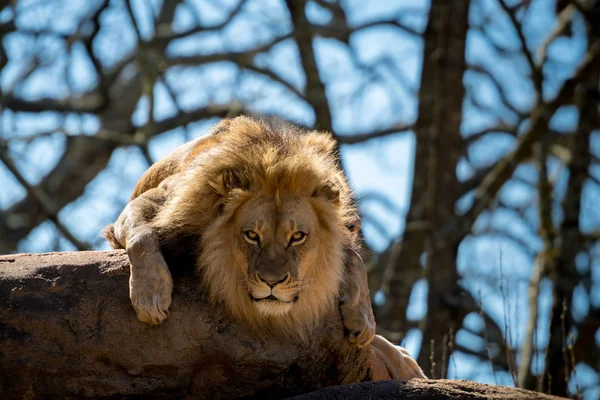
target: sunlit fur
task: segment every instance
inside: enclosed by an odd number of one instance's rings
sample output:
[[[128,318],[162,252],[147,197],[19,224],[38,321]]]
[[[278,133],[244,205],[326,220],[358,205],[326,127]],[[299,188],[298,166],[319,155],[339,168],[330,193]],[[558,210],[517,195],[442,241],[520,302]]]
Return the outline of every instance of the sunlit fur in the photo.
[[[327,311],[336,306],[336,297],[342,280],[343,264],[342,248],[349,243],[345,225],[356,218],[350,190],[333,154],[334,141],[329,134],[314,132],[307,133],[288,125],[278,125],[245,117],[221,122],[214,130],[218,144],[211,149],[195,155],[166,205],[153,221],[153,226],[162,236],[183,235],[197,237],[199,245],[197,266],[213,301],[224,303],[235,317],[255,330],[292,335],[306,339],[311,328]],[[313,246],[298,262],[299,278],[280,290],[300,291],[299,299],[293,304],[260,302],[254,304],[249,295],[249,289],[255,290],[256,280],[248,276],[248,261],[242,245],[247,245],[233,222],[245,202],[261,197],[277,204],[288,199],[309,204],[316,216],[318,229],[310,233]]]

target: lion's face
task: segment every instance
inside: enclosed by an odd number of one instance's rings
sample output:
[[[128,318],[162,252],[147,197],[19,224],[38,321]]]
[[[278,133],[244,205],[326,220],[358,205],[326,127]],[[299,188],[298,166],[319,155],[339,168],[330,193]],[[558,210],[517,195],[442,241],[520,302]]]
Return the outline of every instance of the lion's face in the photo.
[[[176,226],[179,233],[185,233],[189,238],[198,237],[197,266],[212,301],[224,304],[237,320],[252,327],[254,331],[278,332],[305,339],[313,326],[327,313],[335,310],[344,269],[344,246],[351,242],[347,226],[353,218],[354,212],[350,190],[335,157],[335,142],[330,135],[313,132],[307,133],[287,127],[278,128],[259,121],[239,118],[226,125],[227,132],[220,134],[221,141],[212,151],[196,156],[182,177],[181,183],[170,201],[170,212],[159,215],[166,226]]]
[[[302,296],[311,295],[303,290],[309,288],[314,277],[311,270],[314,265],[314,255],[318,250],[319,243],[318,238],[320,228],[316,213],[308,200],[291,196],[284,197],[280,199],[265,196],[249,200],[242,205],[236,213],[233,230],[237,244],[234,248],[237,263],[244,276],[249,298],[261,314],[274,316],[284,314],[290,311]]]

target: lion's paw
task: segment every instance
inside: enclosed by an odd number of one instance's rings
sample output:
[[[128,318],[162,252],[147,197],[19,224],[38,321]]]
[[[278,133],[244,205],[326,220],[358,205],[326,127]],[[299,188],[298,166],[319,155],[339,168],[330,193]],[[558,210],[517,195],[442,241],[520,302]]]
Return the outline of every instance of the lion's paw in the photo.
[[[165,260],[160,252],[154,252],[156,253],[144,255],[143,265],[132,265],[129,284],[130,290],[130,299],[140,321],[153,325],[159,325],[168,317],[173,283],[171,275]]]
[[[379,335],[376,335],[370,346],[383,364],[384,364],[391,379],[410,380],[410,379],[419,378],[428,379],[425,375],[414,358],[410,356],[407,350],[400,346],[394,345],[386,339]]]
[[[396,367],[398,368],[398,373],[399,379],[409,380],[416,378],[426,378],[422,370],[415,359],[409,354],[407,350],[400,346],[395,346],[397,351]]]
[[[362,311],[360,306],[352,306],[349,304],[341,304],[340,308],[343,320],[344,326],[347,332],[347,336],[349,341],[361,347],[366,346],[372,341],[375,335],[375,322],[372,316],[372,312],[368,310],[365,312]]]

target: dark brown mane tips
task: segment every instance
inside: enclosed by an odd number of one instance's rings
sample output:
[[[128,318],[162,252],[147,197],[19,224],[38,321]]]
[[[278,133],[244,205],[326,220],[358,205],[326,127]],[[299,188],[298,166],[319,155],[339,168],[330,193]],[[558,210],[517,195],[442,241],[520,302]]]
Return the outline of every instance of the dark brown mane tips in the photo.
[[[310,147],[314,148],[319,152],[325,154],[332,154],[336,146],[336,142],[333,138],[330,133],[312,131],[306,134],[304,139]]]
[[[219,175],[216,180],[209,181],[209,184],[214,191],[221,196],[226,196],[231,190],[236,189],[248,189],[248,184],[246,180],[239,171],[230,170],[226,170]]]
[[[329,201],[330,201],[336,205],[339,205],[340,201],[340,191],[332,181],[326,181],[325,183],[316,188],[313,193],[313,197],[320,197],[324,198]]]

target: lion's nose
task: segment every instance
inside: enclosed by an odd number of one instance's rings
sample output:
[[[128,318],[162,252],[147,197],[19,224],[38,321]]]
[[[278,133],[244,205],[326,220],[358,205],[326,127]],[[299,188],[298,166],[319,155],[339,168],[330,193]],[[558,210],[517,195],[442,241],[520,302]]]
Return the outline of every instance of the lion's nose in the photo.
[[[269,287],[274,287],[278,284],[286,281],[290,277],[290,273],[288,271],[283,277],[279,276],[266,275],[262,275],[258,272],[257,275],[258,279],[266,283]]]

